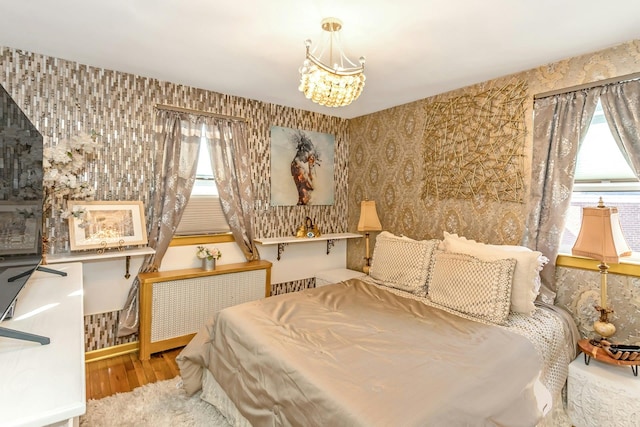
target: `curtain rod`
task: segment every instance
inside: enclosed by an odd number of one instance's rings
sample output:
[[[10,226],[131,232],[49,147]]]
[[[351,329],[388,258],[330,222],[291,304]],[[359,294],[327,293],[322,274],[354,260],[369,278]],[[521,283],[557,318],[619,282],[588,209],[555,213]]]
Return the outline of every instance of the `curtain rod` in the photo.
[[[639,72],[626,75],[602,80],[566,88],[555,90],[534,95],[534,99],[538,99],[556,95],[566,93],[573,92],[584,89],[589,89],[595,87],[604,86],[621,82],[628,81],[640,78],[640,72]]]
[[[210,112],[198,110],[184,108],[170,105],[160,104],[156,104],[156,108],[161,110],[179,112],[197,115],[219,118],[235,120],[246,122],[246,119],[242,117],[226,115]]]

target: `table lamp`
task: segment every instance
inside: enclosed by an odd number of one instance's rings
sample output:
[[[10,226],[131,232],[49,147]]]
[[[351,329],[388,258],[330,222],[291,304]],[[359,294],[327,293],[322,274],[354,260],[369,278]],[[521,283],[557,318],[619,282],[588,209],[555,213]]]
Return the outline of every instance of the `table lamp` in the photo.
[[[360,216],[357,228],[358,231],[365,231],[365,240],[366,254],[365,258],[366,264],[363,268],[363,272],[368,274],[370,266],[370,262],[369,231],[379,231],[383,229],[377,214],[375,201],[369,200],[365,200],[361,202],[361,209]]]
[[[630,256],[632,252],[625,240],[620,225],[617,207],[605,207],[602,197],[599,199],[598,207],[583,207],[582,224],[576,242],[572,249],[572,254],[601,261],[599,265],[601,284],[601,297],[600,306],[595,307],[600,313],[599,319],[594,322],[594,329],[601,337],[606,339],[614,334],[616,330],[615,326],[609,322],[609,314],[614,311],[607,307],[607,283],[608,263],[619,263],[619,257]]]

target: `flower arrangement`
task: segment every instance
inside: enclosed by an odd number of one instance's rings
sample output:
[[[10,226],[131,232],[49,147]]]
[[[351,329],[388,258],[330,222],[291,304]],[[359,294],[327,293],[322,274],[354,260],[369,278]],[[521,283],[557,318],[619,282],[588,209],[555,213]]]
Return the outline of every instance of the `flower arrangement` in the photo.
[[[197,249],[196,256],[201,259],[205,259],[205,258],[209,260],[218,259],[222,256],[222,253],[216,248],[214,248],[210,249],[203,246],[198,246]]]
[[[67,140],[60,141],[57,145],[45,148],[43,155],[43,187],[45,194],[45,204],[53,204],[53,199],[58,197],[81,200],[91,200],[95,193],[95,188],[88,183],[81,180],[85,165],[86,156],[95,153],[97,133],[93,132],[89,135],[84,133]],[[70,213],[63,213],[62,217],[67,217]]]

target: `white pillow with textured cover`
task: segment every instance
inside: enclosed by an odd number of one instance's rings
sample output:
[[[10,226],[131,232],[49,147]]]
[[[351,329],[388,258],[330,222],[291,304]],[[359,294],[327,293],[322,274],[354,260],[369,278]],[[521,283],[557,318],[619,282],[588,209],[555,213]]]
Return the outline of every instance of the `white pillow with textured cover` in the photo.
[[[513,281],[511,296],[511,311],[529,315],[535,310],[534,302],[537,298],[540,286],[540,272],[548,260],[542,253],[522,246],[498,245],[491,245],[477,242],[457,235],[444,232],[444,239],[442,245],[446,252],[462,253],[474,256],[482,260],[488,261],[513,258],[517,260]]]
[[[432,262],[431,258],[434,250],[439,244],[440,240],[416,240],[406,237],[397,236],[384,230],[377,236],[369,275],[376,283],[424,296],[426,292],[427,280]]]
[[[469,255],[445,252],[435,253],[435,261],[429,289],[429,297],[435,303],[467,315],[493,323],[503,324],[509,314],[510,306],[512,280],[516,264],[516,259],[503,259],[491,261],[484,261]]]

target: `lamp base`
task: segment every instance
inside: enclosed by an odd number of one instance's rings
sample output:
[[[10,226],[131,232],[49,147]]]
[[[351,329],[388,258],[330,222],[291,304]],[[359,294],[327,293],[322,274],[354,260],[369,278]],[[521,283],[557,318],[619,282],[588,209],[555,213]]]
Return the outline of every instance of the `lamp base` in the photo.
[[[609,314],[613,313],[613,310],[599,306],[595,306],[595,309],[600,312],[600,316],[598,320],[594,322],[593,326],[595,332],[599,334],[603,338],[607,338],[615,334],[617,328],[613,324],[608,321]]]
[[[607,338],[615,334],[616,330],[615,326],[611,323],[607,322],[597,321],[593,324],[594,331],[604,338]]]

